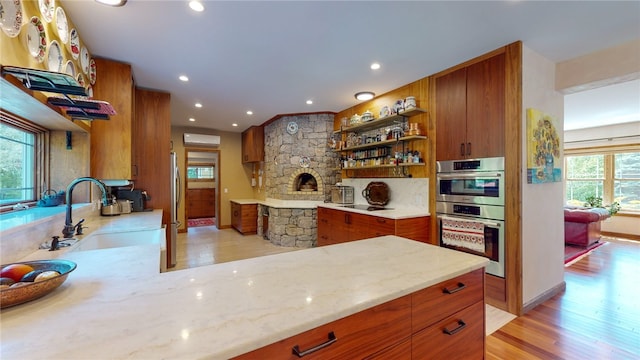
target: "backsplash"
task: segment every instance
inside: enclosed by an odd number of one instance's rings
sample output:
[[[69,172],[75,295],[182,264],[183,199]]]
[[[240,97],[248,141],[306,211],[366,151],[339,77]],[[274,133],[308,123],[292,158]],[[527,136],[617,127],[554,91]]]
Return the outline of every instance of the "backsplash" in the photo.
[[[343,185],[354,187],[354,202],[357,204],[367,204],[367,200],[362,195],[362,191],[366,188],[369,183],[373,181],[386,183],[390,189],[389,198],[389,202],[385,207],[394,208],[414,208],[428,210],[429,188],[429,178],[347,178],[342,180]]]

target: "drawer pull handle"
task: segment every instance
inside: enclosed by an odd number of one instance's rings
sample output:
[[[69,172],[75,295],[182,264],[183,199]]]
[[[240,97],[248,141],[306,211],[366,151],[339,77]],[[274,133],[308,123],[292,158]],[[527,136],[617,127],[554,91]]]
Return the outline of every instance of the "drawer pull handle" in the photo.
[[[448,294],[453,294],[462,290],[467,287],[466,286],[466,285],[460,282],[455,289],[451,290],[445,287],[443,290],[443,293]]]
[[[337,341],[337,337],[335,335],[333,331],[332,331],[328,333],[328,340],[325,342],[315,346],[309,349],[304,351],[300,351],[299,347],[300,346],[296,345],[292,348],[292,353],[298,357],[300,358],[324,348],[332,344]]]
[[[460,320],[458,320],[458,326],[452,330],[450,330],[445,327],[443,331],[443,333],[447,334],[448,335],[453,335],[460,331],[466,327],[466,323],[464,321]]]

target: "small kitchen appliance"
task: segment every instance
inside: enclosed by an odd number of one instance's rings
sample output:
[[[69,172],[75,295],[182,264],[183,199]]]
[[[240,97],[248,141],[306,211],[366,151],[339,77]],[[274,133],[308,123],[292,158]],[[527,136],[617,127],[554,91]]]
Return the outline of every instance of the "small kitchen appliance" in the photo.
[[[331,202],[339,204],[354,204],[354,187],[350,186],[336,185],[332,187],[331,194]]]

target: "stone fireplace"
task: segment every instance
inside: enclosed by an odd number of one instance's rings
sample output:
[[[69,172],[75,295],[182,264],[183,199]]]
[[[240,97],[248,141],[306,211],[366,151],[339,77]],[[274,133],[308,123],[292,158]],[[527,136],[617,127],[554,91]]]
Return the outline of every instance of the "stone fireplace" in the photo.
[[[319,173],[312,169],[304,168],[296,169],[291,175],[287,187],[287,194],[294,195],[324,194],[324,187],[322,179]]]

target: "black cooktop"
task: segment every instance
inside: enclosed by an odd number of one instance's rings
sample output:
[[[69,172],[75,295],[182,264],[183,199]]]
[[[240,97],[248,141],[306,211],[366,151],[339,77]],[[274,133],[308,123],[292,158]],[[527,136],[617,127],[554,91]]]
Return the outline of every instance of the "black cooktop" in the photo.
[[[352,205],[343,205],[342,207],[352,208],[354,209],[370,211],[385,210],[393,210],[393,209],[380,206],[366,205],[354,204],[350,204]]]

